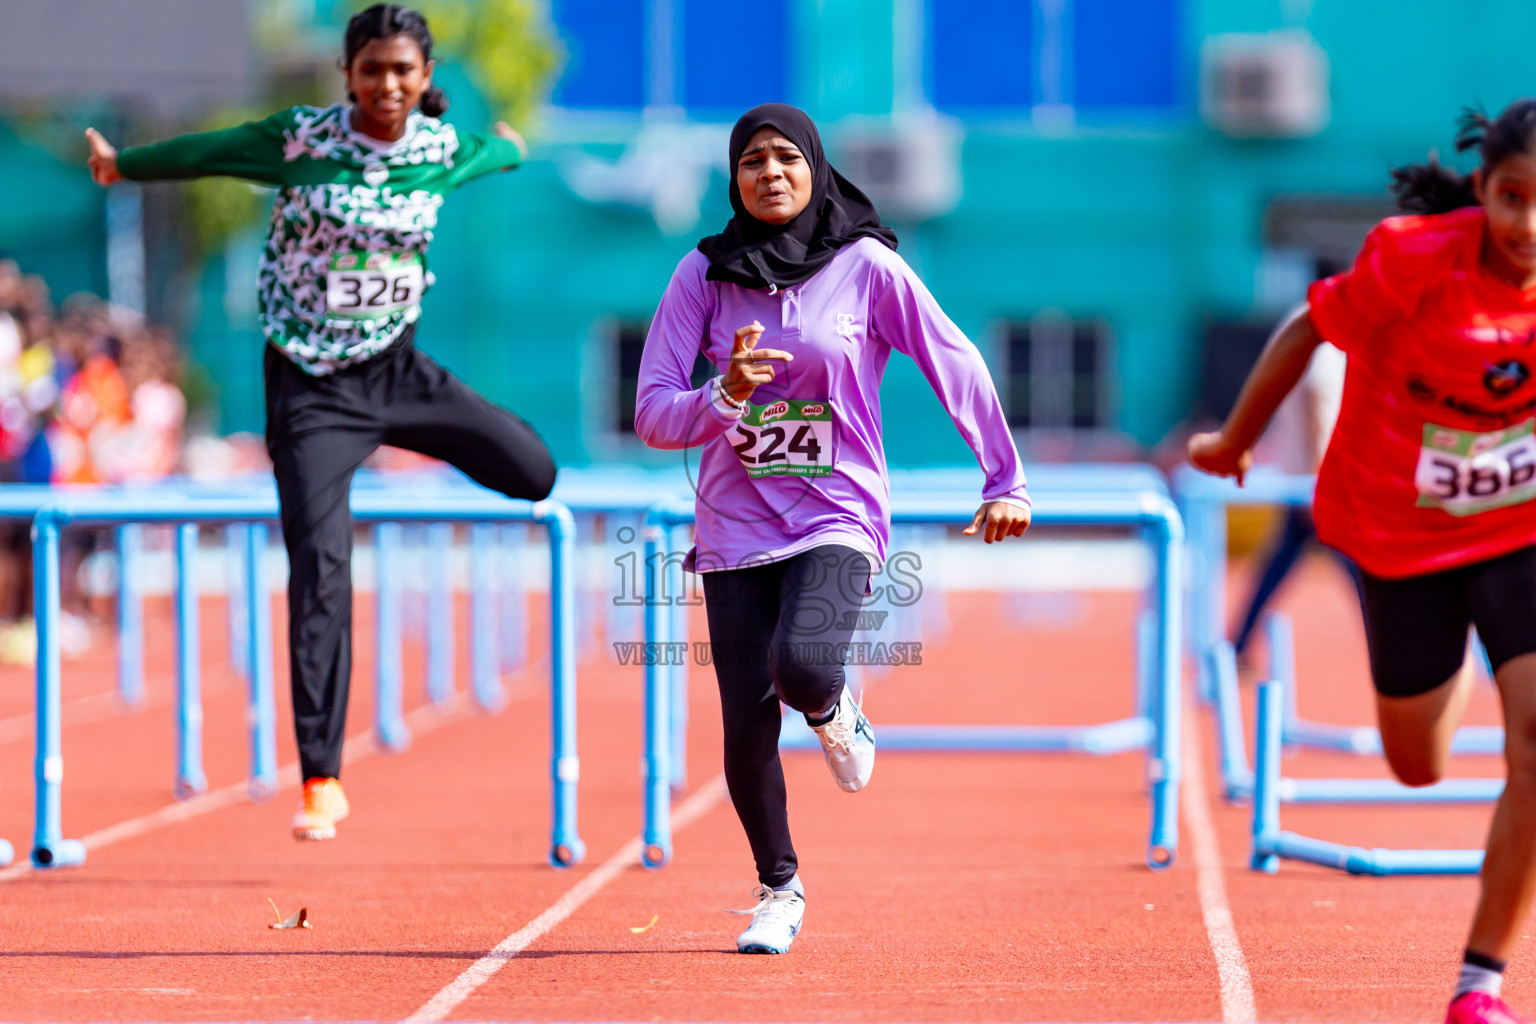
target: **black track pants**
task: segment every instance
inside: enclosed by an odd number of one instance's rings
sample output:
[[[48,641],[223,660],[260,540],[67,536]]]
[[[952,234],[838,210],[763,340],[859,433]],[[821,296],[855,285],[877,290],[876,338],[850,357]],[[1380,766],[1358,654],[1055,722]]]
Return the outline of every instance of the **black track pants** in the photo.
[[[282,529],[289,558],[289,643],[294,717],[303,778],[339,777],[351,665],[352,591],[350,573],[352,526],[348,498],[354,470],[383,443],[445,460],[482,485],[512,497],[539,500],[551,492],[557,472],[549,452],[535,432],[515,415],[488,402],[415,348],[412,326],[388,349],[373,358],[328,376],[311,377],[270,345],[265,355],[267,438],[280,500]]]
[[[864,599],[869,572],[867,557],[852,548],[829,543],[780,562],[740,569],[713,571],[703,575],[712,658],[720,691],[724,729],[725,774],[732,801],[749,839],[761,884],[780,889],[794,877],[798,864],[788,828],[786,787],[778,750],[782,702],[795,711],[821,717],[838,703],[844,686],[843,645],[850,641],[854,616]]]

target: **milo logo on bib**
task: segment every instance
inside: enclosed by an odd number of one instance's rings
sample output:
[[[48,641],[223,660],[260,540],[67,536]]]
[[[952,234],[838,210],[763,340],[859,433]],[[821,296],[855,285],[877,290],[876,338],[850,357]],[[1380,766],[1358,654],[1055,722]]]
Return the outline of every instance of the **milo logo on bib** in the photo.
[[[731,435],[732,446],[750,477],[781,476],[824,476],[833,473],[835,415],[831,404],[825,401],[804,401],[781,400],[765,405],[750,405]]]

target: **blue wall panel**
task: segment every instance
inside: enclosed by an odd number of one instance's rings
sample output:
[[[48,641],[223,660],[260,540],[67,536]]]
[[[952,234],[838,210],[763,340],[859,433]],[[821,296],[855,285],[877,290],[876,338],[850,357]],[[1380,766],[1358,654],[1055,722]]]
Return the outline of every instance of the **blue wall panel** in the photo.
[[[787,48],[791,30],[788,0],[757,0],[751,4],[708,0],[681,0],[683,25],[682,103],[692,112],[726,112],[731,119],[758,103],[787,100]]]
[[[1080,108],[1173,107],[1178,94],[1176,62],[1179,45],[1179,0],[1075,0],[1073,33],[1074,105]]]
[[[940,109],[1027,108],[1033,104],[1035,91],[1034,79],[1033,4],[1016,0],[944,0],[929,7],[931,97]]]
[[[552,97],[554,104],[567,107],[593,109],[639,109],[645,101],[645,14],[643,0],[554,0],[550,8],[554,23],[568,51],[568,62]]]

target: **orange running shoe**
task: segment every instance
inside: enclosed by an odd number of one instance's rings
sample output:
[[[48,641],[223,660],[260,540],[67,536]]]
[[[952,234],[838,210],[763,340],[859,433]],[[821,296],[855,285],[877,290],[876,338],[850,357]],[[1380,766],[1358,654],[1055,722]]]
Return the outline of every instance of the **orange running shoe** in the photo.
[[[292,831],[296,840],[333,840],[336,835],[335,823],[345,818],[349,813],[349,804],[338,778],[311,778],[304,783],[302,803],[293,820]]]

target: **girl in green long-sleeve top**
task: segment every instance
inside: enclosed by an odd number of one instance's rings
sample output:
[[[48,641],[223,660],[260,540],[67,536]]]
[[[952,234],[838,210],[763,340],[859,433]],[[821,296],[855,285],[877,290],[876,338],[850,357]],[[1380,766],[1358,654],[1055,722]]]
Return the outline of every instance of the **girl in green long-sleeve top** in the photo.
[[[351,104],[294,108],[224,131],[195,134],[117,153],[95,130],[88,130],[91,170],[96,183],[228,175],[279,186],[259,270],[258,309],[264,336],[268,450],[273,460],[290,563],[289,637],[295,722],[305,786],[292,834],[301,839],[329,839],[349,808],[338,780],[350,673],[351,619],[349,487],[354,470],[382,443],[445,459],[483,485],[517,498],[543,499],[553,487],[556,468],[546,447],[527,423],[491,404],[413,346],[422,295],[433,282],[426,258],[440,206],[449,190],[491,171],[516,167],[526,154],[523,139],[503,122],[492,135],[463,133],[437,119],[448,107],[442,91],[432,86],[431,36],[421,14],[397,4],[376,4],[352,18],[346,30],[344,67]]]

